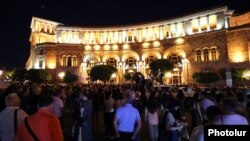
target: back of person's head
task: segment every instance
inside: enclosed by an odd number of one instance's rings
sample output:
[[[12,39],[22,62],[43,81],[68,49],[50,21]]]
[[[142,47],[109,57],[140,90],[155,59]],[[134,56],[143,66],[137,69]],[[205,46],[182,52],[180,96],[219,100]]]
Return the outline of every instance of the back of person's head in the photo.
[[[232,99],[227,99],[223,100],[222,104],[223,102],[223,107],[226,113],[231,113],[231,114],[236,112],[237,110],[237,105],[236,101],[235,101]]]
[[[211,124],[215,124],[220,125],[218,124],[223,124],[223,120],[222,116],[223,118],[223,113],[221,109],[219,107],[215,106],[210,106],[206,109],[207,119],[208,117],[208,122]]]
[[[128,103],[132,104],[135,96],[135,92],[132,90],[129,89],[125,91],[125,99],[126,103]]]
[[[45,95],[41,95],[39,98],[38,103],[38,107],[40,108],[47,107],[53,103],[53,101],[54,101],[52,96],[47,94],[43,94]]]
[[[20,101],[19,97],[17,93],[10,93],[10,94],[6,96],[5,101],[6,106],[19,106],[20,102]]]

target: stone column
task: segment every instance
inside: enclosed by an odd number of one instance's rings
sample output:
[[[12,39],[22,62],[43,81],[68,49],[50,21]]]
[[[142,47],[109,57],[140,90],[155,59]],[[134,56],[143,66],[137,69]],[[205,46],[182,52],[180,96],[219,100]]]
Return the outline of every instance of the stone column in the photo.
[[[163,26],[160,26],[159,29],[159,39],[162,40],[163,40],[164,36],[163,31]]]
[[[168,38],[171,38],[171,30],[170,25],[168,25],[169,29],[169,33],[168,31],[169,35],[168,33]]]
[[[207,22],[207,31],[211,31],[210,30],[209,18],[210,17],[206,16]]]

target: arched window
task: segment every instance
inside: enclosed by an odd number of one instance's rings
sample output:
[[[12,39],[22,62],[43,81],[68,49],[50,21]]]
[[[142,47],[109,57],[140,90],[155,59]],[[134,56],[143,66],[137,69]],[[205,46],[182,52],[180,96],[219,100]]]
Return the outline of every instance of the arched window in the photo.
[[[74,56],[72,58],[72,66],[75,67],[77,66],[77,58],[78,57]]]
[[[146,58],[146,64],[149,64],[153,61],[157,59],[157,57],[153,56],[148,56],[150,57]]]
[[[109,58],[106,62],[107,65],[115,66],[116,68],[117,64],[117,61],[113,58]]]
[[[91,68],[96,65],[98,61],[97,60],[96,58],[92,57],[93,58],[89,58],[89,60],[87,62],[87,67],[90,67]]]
[[[181,57],[177,54],[171,54],[168,58],[168,60],[172,62],[172,63],[177,65],[177,64],[181,63]]]
[[[134,57],[129,57],[126,61],[126,65],[128,65],[130,67],[136,66],[136,61]]]
[[[196,60],[197,62],[201,62],[201,50],[199,49],[200,50],[196,50]]]
[[[62,56],[62,66],[65,66],[63,67],[67,66],[67,58],[64,54],[64,56]]]
[[[211,59],[212,61],[216,61],[217,59],[217,50],[214,46],[214,48],[211,48]]]
[[[205,62],[209,61],[209,51],[206,47],[206,49],[203,49],[203,53],[204,59]]]

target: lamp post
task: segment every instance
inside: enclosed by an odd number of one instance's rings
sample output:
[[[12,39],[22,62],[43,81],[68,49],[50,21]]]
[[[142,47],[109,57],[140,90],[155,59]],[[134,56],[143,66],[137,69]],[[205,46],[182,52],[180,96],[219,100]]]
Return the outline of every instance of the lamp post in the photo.
[[[65,76],[65,72],[62,72],[58,74],[58,75],[60,79],[60,80],[64,80],[63,79]]]

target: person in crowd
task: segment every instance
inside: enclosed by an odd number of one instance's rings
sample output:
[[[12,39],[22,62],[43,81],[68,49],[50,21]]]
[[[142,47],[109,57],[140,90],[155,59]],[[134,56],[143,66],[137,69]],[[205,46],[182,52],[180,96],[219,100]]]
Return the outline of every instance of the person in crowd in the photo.
[[[222,125],[223,123],[223,113],[219,107],[212,105],[214,106],[210,106],[206,109],[206,113],[208,120],[208,124],[213,125]],[[204,125],[200,125],[200,126],[195,127],[192,132],[190,137],[189,141],[204,141]]]
[[[54,94],[53,99],[53,107],[52,111],[58,118],[60,122],[60,124],[63,130],[64,125],[63,127],[63,114],[64,104],[62,99],[60,98],[64,92],[64,89],[57,89]]]
[[[58,118],[52,113],[53,103],[53,97],[49,95],[45,94],[40,96],[38,102],[38,111],[34,114],[27,117],[24,122],[22,122],[18,128],[17,132],[15,136],[14,141],[34,141],[35,136],[38,140],[43,141],[63,141],[64,139]],[[33,132],[34,136],[31,135],[31,132]],[[29,128],[31,129],[29,131],[28,127]]]
[[[111,93],[110,93],[106,95],[107,97],[105,101],[105,119],[106,133],[108,138],[112,138],[110,137],[114,136],[113,120],[115,113],[115,100],[113,98]]]
[[[17,94],[15,93],[10,93],[12,94],[7,95],[5,99],[5,103],[7,107],[0,113],[0,140],[3,141],[9,141],[13,140],[14,136],[16,132],[17,128],[21,123],[27,115],[23,110],[19,108],[20,104],[20,100]]]
[[[141,120],[140,115],[138,110],[132,106],[132,105],[134,98],[135,92],[132,90],[126,90],[125,93],[125,100],[126,104],[117,109],[114,119],[114,125],[117,137],[119,137],[119,140],[122,141],[128,141],[135,140],[141,128]]]
[[[80,121],[81,133],[80,131],[82,138],[83,141],[88,141],[92,140],[92,108],[93,110],[92,106],[92,102],[88,99],[88,93],[85,91],[84,91],[80,98],[80,115],[81,123]]]
[[[247,121],[246,117],[243,116],[239,114],[237,114],[237,102],[232,99],[227,99],[223,100],[223,108],[225,112],[225,115],[223,117],[224,125],[248,125],[248,121]]]
[[[147,105],[145,109],[145,120],[148,124],[149,131],[150,135],[151,141],[157,141],[158,137],[158,131],[159,115],[159,110],[157,105],[157,101],[155,95],[154,91],[153,93],[152,91],[151,93],[148,100]]]
[[[183,128],[183,124],[182,124],[176,120],[175,116],[174,118],[175,113],[172,113],[176,111],[171,110],[174,105],[173,105],[174,103],[172,98],[166,98],[163,102],[163,106],[165,110],[163,113],[162,123],[161,128],[159,139],[161,141],[179,141],[180,137],[179,134],[180,132]]]

